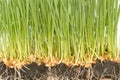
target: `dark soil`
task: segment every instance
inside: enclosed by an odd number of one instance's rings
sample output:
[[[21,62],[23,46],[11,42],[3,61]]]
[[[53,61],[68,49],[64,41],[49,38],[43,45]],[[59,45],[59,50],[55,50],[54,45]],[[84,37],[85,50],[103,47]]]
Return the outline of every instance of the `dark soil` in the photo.
[[[79,66],[67,66],[66,64],[62,63],[58,64],[54,66],[50,67],[45,66],[44,62],[43,64],[42,62],[41,65],[36,64],[38,63],[32,62],[31,64],[23,66],[22,69],[10,68],[6,66],[3,62],[0,62],[0,80],[120,80],[120,64],[115,62],[111,61],[108,60],[104,61],[101,62],[101,61],[97,59],[95,64],[92,64],[92,66],[88,68],[87,68],[83,66],[77,65]]]

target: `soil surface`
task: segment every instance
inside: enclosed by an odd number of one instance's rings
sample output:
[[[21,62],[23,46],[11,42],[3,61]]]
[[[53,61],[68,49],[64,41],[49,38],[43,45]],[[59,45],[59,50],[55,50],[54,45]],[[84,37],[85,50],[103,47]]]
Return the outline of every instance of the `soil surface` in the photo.
[[[21,69],[10,68],[6,66],[3,62],[0,62],[0,80],[120,80],[120,65],[119,63],[107,60],[105,61],[101,61],[98,59],[97,58],[96,63],[92,64],[92,66],[87,68],[88,67],[80,66],[81,65],[74,66],[76,65],[72,66],[67,66],[66,64],[62,63],[58,64],[54,66],[50,67],[45,66],[45,63],[41,63],[41,65],[36,64],[38,63],[32,62],[32,63],[28,65],[28,64],[23,66]]]

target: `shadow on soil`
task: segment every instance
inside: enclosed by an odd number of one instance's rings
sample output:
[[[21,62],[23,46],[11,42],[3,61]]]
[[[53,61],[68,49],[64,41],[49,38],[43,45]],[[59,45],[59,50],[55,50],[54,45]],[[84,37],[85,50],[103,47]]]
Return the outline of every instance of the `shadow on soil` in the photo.
[[[0,64],[0,80],[120,80],[120,64],[115,62],[109,61],[108,60],[104,61],[101,62],[101,61],[97,59],[96,62],[98,62],[94,64],[93,63],[91,67],[87,68],[83,66],[67,66],[66,64],[62,63],[58,64],[54,66],[50,67],[45,66],[45,64],[43,63],[40,65],[37,64],[33,62],[31,64],[23,66],[22,69],[16,69],[7,67],[2,61]]]

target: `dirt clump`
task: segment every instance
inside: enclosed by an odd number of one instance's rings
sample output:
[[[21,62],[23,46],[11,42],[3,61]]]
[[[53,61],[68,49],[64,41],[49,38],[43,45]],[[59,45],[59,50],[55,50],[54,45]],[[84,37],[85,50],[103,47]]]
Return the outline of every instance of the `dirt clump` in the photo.
[[[120,78],[120,64],[116,62],[108,60],[100,61],[102,60],[97,59],[95,64],[94,62],[92,65],[93,66],[87,67],[79,65],[75,65],[67,66],[67,65],[63,63],[57,64],[53,66],[49,66],[49,67],[44,64],[46,63],[41,63],[41,65],[36,64],[38,63],[32,62],[31,64],[27,64],[22,67],[21,69],[11,68],[7,67],[3,62],[0,62],[0,80],[21,80],[19,79],[24,80],[119,80]]]

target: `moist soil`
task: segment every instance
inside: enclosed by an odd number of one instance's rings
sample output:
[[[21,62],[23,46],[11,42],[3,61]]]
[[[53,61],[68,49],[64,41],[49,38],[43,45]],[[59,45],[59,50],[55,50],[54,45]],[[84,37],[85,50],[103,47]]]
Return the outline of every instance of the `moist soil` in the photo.
[[[41,63],[39,66],[37,63],[33,62],[31,64],[27,64],[22,67],[21,69],[11,68],[7,67],[3,62],[0,62],[0,80],[120,80],[120,64],[116,62],[110,61],[108,60],[102,61],[98,59],[97,58],[96,63],[93,64],[89,67],[87,67],[79,65],[75,66],[76,65],[71,66],[67,66],[67,65],[63,63],[57,64],[54,66],[48,67],[44,64],[46,63]]]

